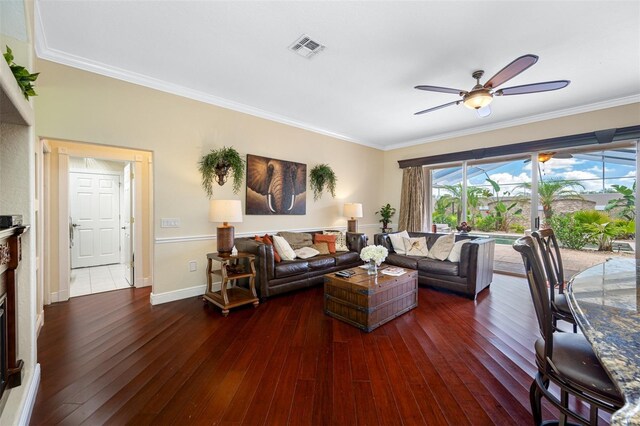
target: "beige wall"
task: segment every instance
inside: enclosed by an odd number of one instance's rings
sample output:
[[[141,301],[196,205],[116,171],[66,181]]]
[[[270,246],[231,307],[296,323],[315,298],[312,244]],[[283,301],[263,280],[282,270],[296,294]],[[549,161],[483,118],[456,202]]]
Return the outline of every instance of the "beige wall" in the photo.
[[[41,74],[38,84],[39,95],[36,101],[37,135],[51,139],[61,139],[153,151],[153,174],[155,225],[154,294],[197,286],[206,283],[204,271],[206,252],[215,249],[215,225],[208,222],[208,200],[201,186],[197,163],[203,154],[222,146],[233,146],[241,155],[252,154],[305,163],[309,169],[320,163],[328,163],[338,176],[337,195],[335,199],[325,194],[320,200],[314,202],[312,193],[307,192],[307,214],[303,216],[244,216],[244,222],[236,225],[236,233],[259,233],[290,229],[305,229],[325,227],[346,227],[346,218],[342,216],[342,204],[346,201],[363,202],[365,217],[360,220],[361,229],[371,235],[378,226],[374,213],[380,205],[379,188],[383,187],[383,152],[282,124],[45,61],[38,61],[36,65]],[[232,198],[245,200],[244,188],[238,195],[232,193],[231,184],[214,187],[214,197],[223,199]],[[180,218],[181,228],[160,228],[160,218]],[[188,272],[188,260],[198,260],[198,272]]]
[[[59,299],[57,294],[60,288],[59,278],[59,253],[57,249],[61,232],[67,233],[67,229],[60,230],[58,225],[59,217],[59,197],[61,188],[59,186],[59,163],[60,149],[65,150],[67,157],[85,157],[129,161],[134,162],[137,155],[142,171],[142,176],[137,177],[142,180],[142,192],[140,196],[142,207],[142,217],[140,223],[142,234],[142,254],[143,266],[142,277],[150,282],[152,273],[152,263],[151,254],[152,234],[149,221],[151,214],[151,192],[150,175],[152,160],[152,156],[149,151],[125,149],[112,147],[48,139],[48,143],[51,149],[49,174],[50,208],[49,216],[51,227],[49,234],[51,251],[48,255],[51,269],[47,275],[49,286],[49,291],[54,301]],[[70,160],[69,168],[78,162]],[[103,167],[107,168],[109,162],[101,162]],[[68,187],[63,190],[68,191]]]
[[[388,198],[381,200],[398,207],[400,203],[400,190],[402,179],[402,172],[398,165],[399,160],[463,151],[481,147],[492,147],[568,135],[577,134],[612,128],[620,128],[640,124],[640,103],[628,105],[528,124],[461,137],[417,145],[405,148],[391,150],[384,153],[384,194],[388,194]]]

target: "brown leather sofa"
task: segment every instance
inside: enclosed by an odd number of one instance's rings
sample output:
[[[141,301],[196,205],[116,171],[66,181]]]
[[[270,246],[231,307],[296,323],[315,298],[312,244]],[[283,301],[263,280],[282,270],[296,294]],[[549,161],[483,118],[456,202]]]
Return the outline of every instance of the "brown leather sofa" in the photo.
[[[256,277],[256,287],[259,291],[259,297],[263,299],[278,294],[323,283],[323,275],[331,272],[356,267],[363,264],[359,256],[360,251],[368,244],[366,234],[346,232],[346,238],[349,251],[326,255],[320,255],[307,259],[295,259],[291,261],[283,261],[276,263],[274,259],[274,247],[257,241],[249,237],[235,239],[235,245],[238,251],[251,253],[255,255]],[[307,233],[322,233],[322,231],[312,231]]]
[[[459,262],[442,261],[424,257],[403,255],[395,253],[391,242],[387,234],[376,234],[374,237],[376,245],[383,245],[390,251],[385,263],[401,267],[418,270],[418,284],[454,291],[474,300],[479,292],[491,284],[493,276],[493,263],[495,247],[495,240],[466,235],[456,235],[456,241],[463,239],[471,239],[470,243],[463,245]],[[429,250],[441,234],[409,232],[410,237],[426,237],[427,245]]]

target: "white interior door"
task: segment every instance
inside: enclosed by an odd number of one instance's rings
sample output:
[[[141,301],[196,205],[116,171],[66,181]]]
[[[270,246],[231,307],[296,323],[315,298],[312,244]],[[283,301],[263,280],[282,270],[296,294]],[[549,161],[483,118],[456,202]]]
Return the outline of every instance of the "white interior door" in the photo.
[[[118,175],[75,172],[70,172],[70,179],[70,204],[72,234],[71,263],[72,268],[86,267],[117,263],[120,259],[119,183],[120,179]]]
[[[130,163],[127,163],[124,169],[123,196],[123,204],[122,209],[123,213],[122,220],[122,229],[123,233],[122,244],[123,257],[125,266],[125,277],[130,285],[134,285],[133,276],[132,238],[132,228],[133,224],[131,220],[132,214],[132,184],[132,172]]]

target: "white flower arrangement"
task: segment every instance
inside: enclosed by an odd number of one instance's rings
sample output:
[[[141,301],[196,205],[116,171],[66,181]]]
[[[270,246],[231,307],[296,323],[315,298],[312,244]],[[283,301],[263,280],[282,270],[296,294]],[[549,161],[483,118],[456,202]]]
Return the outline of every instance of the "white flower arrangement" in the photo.
[[[388,255],[388,251],[386,247],[379,245],[370,245],[363,248],[360,254],[360,258],[365,262],[374,261],[378,267],[385,260]]]

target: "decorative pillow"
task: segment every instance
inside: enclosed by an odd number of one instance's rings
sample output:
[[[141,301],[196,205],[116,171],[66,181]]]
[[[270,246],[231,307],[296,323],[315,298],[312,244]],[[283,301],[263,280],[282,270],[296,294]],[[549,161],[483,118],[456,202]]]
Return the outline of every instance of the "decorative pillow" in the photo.
[[[330,254],[328,246],[328,243],[324,242],[319,242],[321,243],[314,243],[311,247],[319,252],[319,254],[324,255]]]
[[[273,241],[269,235],[265,234],[262,238],[262,242],[267,245],[273,246],[274,260],[277,263],[281,262],[282,260],[278,252],[275,248]]]
[[[302,247],[302,248],[295,250],[295,253],[298,258],[305,259],[313,257],[321,253],[317,250],[311,247]]]
[[[289,244],[286,239],[277,235],[273,235],[273,241],[274,247],[280,256],[282,260],[292,260],[296,258],[296,254]]]
[[[336,253],[336,236],[332,235],[314,234],[314,243],[324,242],[328,244],[328,249],[331,254]]]
[[[406,230],[401,232],[389,234],[389,238],[396,254],[406,254],[403,238],[411,238]]]
[[[417,256],[427,256],[429,251],[427,245],[425,237],[419,237],[417,238],[403,238],[404,246],[406,255]]]
[[[336,251],[339,252],[344,252],[349,251],[349,249],[347,245],[346,234],[342,232],[338,231],[323,231],[324,236],[325,235],[335,235],[336,237]]]
[[[459,241],[455,243],[447,259],[448,260],[452,262],[459,262],[461,254],[462,246],[467,243],[471,241],[472,240],[466,239]]]
[[[312,239],[312,235],[308,233],[294,232],[288,232],[284,231],[277,234],[284,238],[294,250],[304,247],[310,247],[313,243]]]
[[[455,243],[455,234],[451,233],[443,236],[440,236],[435,242],[429,251],[427,257],[433,259],[442,260],[446,260],[452,250]]]

